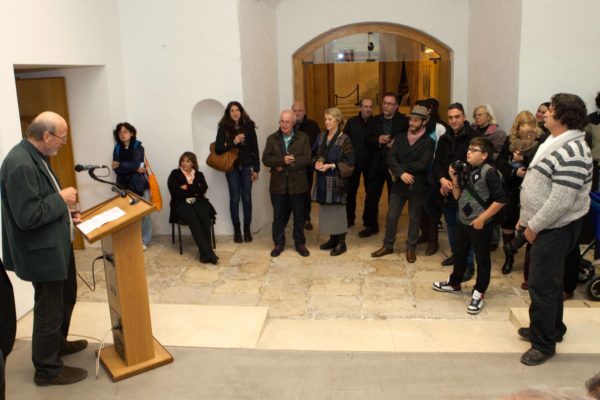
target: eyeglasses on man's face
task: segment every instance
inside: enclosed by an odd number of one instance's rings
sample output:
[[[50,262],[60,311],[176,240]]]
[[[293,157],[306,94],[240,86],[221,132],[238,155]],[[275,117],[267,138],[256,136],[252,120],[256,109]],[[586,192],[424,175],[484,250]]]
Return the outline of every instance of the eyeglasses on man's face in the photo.
[[[477,148],[469,147],[467,151],[472,153],[477,152],[484,152],[481,149]]]
[[[67,141],[67,135],[61,136],[58,135],[51,131],[49,131],[47,132],[59,139],[61,142],[66,143]]]

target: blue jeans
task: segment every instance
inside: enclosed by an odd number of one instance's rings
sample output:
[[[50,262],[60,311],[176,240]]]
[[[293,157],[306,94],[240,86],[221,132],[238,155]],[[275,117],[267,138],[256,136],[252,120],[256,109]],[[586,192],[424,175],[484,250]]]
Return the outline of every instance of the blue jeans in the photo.
[[[235,167],[233,171],[226,173],[226,177],[228,185],[230,201],[230,211],[232,222],[235,225],[240,224],[239,211],[239,203],[241,198],[244,216],[244,225],[250,225],[252,218],[252,199],[251,195],[252,183],[251,179],[252,167],[248,166],[242,167]]]
[[[456,233],[458,221],[458,208],[452,207],[443,207],[442,210],[447,227],[447,231],[448,239],[452,253],[455,254],[456,250]],[[472,245],[468,254],[467,264],[473,265],[474,253]]]

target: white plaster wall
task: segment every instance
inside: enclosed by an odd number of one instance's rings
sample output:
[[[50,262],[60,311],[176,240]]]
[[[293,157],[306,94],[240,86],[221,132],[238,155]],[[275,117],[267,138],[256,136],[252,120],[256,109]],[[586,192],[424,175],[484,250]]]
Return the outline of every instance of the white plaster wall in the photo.
[[[250,0],[239,0],[239,17],[242,63],[243,105],[258,126],[257,131],[260,156],[261,158],[267,137],[278,129],[278,83],[276,79],[278,68],[277,64],[276,19],[275,8],[264,1]],[[261,162],[261,170],[258,181],[253,185],[253,219],[252,228],[255,230],[272,221],[272,209],[268,190],[270,175],[268,170]]]
[[[119,9],[121,25],[124,69],[124,95],[127,107],[127,120],[135,126],[157,174],[166,205],[161,212],[153,215],[154,233],[170,233],[168,222],[169,211],[168,202],[170,198],[166,184],[170,171],[176,167],[180,155],[185,151],[191,151],[200,138],[193,140],[192,131],[193,110],[197,103],[205,99],[214,99],[225,105],[231,100],[243,98],[241,69],[240,36],[236,0],[210,1],[182,0],[175,2],[168,0],[119,0]],[[219,220],[216,233],[232,233],[231,224],[221,225],[223,221],[229,220],[228,193],[224,174],[205,167],[204,162],[208,154],[209,143],[215,140],[217,126],[204,140],[203,152],[196,153],[209,185],[208,196],[217,209]]]
[[[567,3],[559,0],[523,0],[523,12],[522,41],[520,57],[519,102],[519,109],[528,109],[534,112],[542,101],[548,101],[553,94],[560,92],[569,92],[579,95],[586,103],[590,112],[595,110],[594,98],[600,89],[600,55],[598,41],[600,37],[600,26],[598,19],[600,12],[600,2],[596,0],[580,0]]]
[[[452,77],[452,101],[465,101],[467,98],[469,0],[425,0],[421,1],[399,0],[374,0],[367,3],[361,0],[306,0],[302,1],[292,0],[281,0],[277,10],[277,32],[278,46],[280,107],[287,107],[293,99],[292,56],[300,47],[317,36],[334,28],[354,23],[365,22],[386,22],[400,24],[417,29],[434,37],[444,43],[453,50]]]
[[[467,116],[471,120],[474,107],[484,103],[491,105],[502,129],[509,130],[513,120],[518,111],[519,81],[519,57],[521,45],[521,6],[522,0],[470,0],[469,27],[469,70],[468,100],[465,105]]]
[[[124,103],[121,97],[113,96],[122,86],[122,79],[119,26],[116,0],[108,0],[100,2],[93,0],[54,0],[50,2],[41,0],[0,1],[0,127],[1,159],[21,138],[18,106],[14,78],[14,65],[75,65],[84,66],[107,65],[107,70],[104,77],[104,101],[111,111],[99,110],[98,114],[72,115],[72,122],[82,127],[97,124],[99,119],[103,119],[105,124],[109,123],[108,113],[114,114],[115,110],[125,113]],[[12,275],[16,299],[18,316],[22,315],[32,307],[32,292],[30,284],[19,281]],[[85,138],[92,148],[104,143],[102,138],[95,134],[91,134]],[[94,96],[88,91],[86,96]],[[106,92],[111,99],[106,100]],[[80,91],[87,100],[98,100],[89,99]],[[91,132],[82,128],[82,132]],[[82,143],[75,143],[76,147]]]

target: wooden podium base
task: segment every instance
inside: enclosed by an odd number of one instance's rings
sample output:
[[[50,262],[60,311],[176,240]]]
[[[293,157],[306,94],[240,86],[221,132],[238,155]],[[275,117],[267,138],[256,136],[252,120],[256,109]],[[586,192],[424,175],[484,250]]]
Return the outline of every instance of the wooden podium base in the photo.
[[[174,360],[172,356],[156,339],[153,339],[154,343],[154,357],[148,360],[128,367],[117,352],[114,346],[103,348],[100,357],[100,361],[107,372],[113,381],[118,381],[170,363]]]

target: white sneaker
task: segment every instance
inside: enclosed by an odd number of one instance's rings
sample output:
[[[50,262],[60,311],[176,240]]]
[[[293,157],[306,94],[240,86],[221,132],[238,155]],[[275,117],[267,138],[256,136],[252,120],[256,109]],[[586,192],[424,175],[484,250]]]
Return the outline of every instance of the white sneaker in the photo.
[[[143,244],[142,247],[144,251],[147,250],[148,246],[145,244]]]
[[[460,286],[456,287],[451,285],[449,281],[449,280],[445,281],[439,281],[433,282],[432,286],[434,290],[442,292],[458,293],[462,291]]]
[[[466,311],[470,314],[478,314],[481,310],[483,308],[484,302],[484,293],[481,293],[476,290],[473,290],[472,298],[470,303]]]

